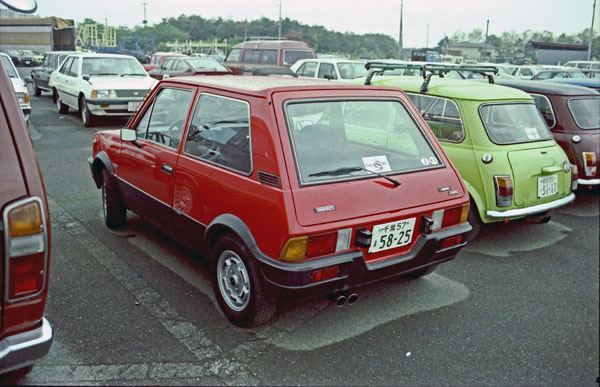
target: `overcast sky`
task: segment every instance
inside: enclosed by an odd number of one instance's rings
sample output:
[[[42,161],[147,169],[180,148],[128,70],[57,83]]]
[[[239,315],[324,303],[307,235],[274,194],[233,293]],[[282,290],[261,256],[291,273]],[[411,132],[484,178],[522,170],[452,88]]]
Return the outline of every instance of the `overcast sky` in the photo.
[[[496,34],[513,30],[520,33],[528,29],[535,31],[549,30],[555,34],[566,33],[577,33],[591,26],[594,0],[404,0],[403,13],[403,42],[405,47],[435,46],[446,33],[449,37],[457,30],[468,32],[479,27],[485,34],[486,20],[490,19],[489,34]],[[282,0],[282,16],[310,25],[322,25],[327,29],[341,32],[368,33],[381,33],[389,35],[398,40],[401,0],[354,1],[350,0]],[[146,0],[146,16],[149,24],[159,23],[162,18],[196,14],[206,18],[220,17],[237,21],[258,19],[263,16],[277,21],[279,15],[279,0]],[[102,0],[92,1],[70,0],[38,0],[38,10],[36,14],[42,16],[57,16],[81,21],[87,17],[116,26],[129,26],[142,25],[144,14],[143,0]],[[600,24],[600,1],[598,1],[595,28]]]

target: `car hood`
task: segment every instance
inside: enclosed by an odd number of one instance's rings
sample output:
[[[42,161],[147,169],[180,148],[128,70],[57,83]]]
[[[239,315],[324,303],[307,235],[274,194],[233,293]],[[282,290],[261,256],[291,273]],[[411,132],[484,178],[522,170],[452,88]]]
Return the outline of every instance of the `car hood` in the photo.
[[[104,76],[96,77],[92,76],[89,81],[94,89],[117,89],[121,90],[126,89],[150,89],[154,87],[156,80],[148,76],[141,77],[141,76],[110,77]]]

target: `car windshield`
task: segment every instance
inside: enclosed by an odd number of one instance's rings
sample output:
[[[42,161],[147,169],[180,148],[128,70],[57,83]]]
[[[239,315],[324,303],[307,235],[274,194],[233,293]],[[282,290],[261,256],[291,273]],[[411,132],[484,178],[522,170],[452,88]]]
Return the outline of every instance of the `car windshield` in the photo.
[[[224,71],[229,71],[225,67],[216,61],[211,59],[193,58],[187,60],[196,70],[200,70],[207,71],[205,70]]]
[[[356,78],[363,77],[367,76],[368,72],[365,67],[364,63],[342,62],[338,63],[339,74],[342,79],[351,79]]]
[[[132,58],[99,57],[88,57],[83,59],[82,72],[83,74],[87,74],[92,76],[97,75],[146,75],[147,73],[139,63],[138,61]]]
[[[570,72],[571,77],[573,78],[586,79],[588,78],[584,73],[579,71],[574,71],[576,72]]]
[[[2,61],[5,68],[10,78],[17,78],[19,77],[9,57],[2,55],[1,54]]]
[[[288,65],[292,65],[293,64],[297,61],[303,59],[310,59],[314,58],[314,55],[312,51],[308,50],[285,50],[284,53],[284,64]]]
[[[505,104],[495,104],[483,105],[480,109],[482,119],[490,139],[497,144],[509,144],[541,141],[553,139],[551,133],[534,103],[509,103]]]
[[[404,104],[394,100],[364,100],[336,101],[324,100],[307,102],[293,102],[286,104],[285,111],[295,159],[301,184],[311,184],[326,181],[335,181],[362,178],[373,176],[377,173],[389,175],[442,166],[442,162]]]
[[[569,108],[574,119],[578,126],[583,129],[595,129],[600,128],[600,97],[591,97],[591,98],[569,99],[568,104]]]

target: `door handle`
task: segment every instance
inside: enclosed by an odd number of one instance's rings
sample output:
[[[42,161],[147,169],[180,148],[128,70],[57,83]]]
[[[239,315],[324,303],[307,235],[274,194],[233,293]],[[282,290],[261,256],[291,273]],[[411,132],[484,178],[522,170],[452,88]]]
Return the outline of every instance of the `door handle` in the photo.
[[[168,174],[172,174],[173,172],[173,167],[164,163],[162,163],[161,170],[166,173]]]

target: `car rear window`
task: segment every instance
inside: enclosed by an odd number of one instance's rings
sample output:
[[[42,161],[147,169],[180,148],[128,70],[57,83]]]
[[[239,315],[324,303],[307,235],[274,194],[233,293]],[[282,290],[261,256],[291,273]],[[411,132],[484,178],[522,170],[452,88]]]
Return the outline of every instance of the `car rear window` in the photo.
[[[552,136],[546,124],[539,113],[534,103],[508,103],[506,104],[493,104],[483,105],[480,109],[480,114],[489,137],[494,143],[501,144],[508,144],[540,141],[552,139]]]
[[[586,98],[570,99],[568,102],[568,106],[575,121],[578,126],[583,129],[596,129],[600,127],[600,97],[593,97],[591,98]]]
[[[551,103],[547,97],[543,95],[534,94],[530,94],[534,99],[535,104],[545,120],[549,128],[553,128],[556,122],[554,114]]]
[[[321,100],[306,102],[289,102],[284,106],[296,164],[301,184],[309,184],[370,177],[375,173],[392,174],[402,173],[443,166],[442,161],[403,103],[395,100]]]
[[[303,59],[310,59],[315,57],[312,51],[310,50],[285,50],[284,53],[284,64],[288,65],[292,65],[293,64],[297,61]]]

